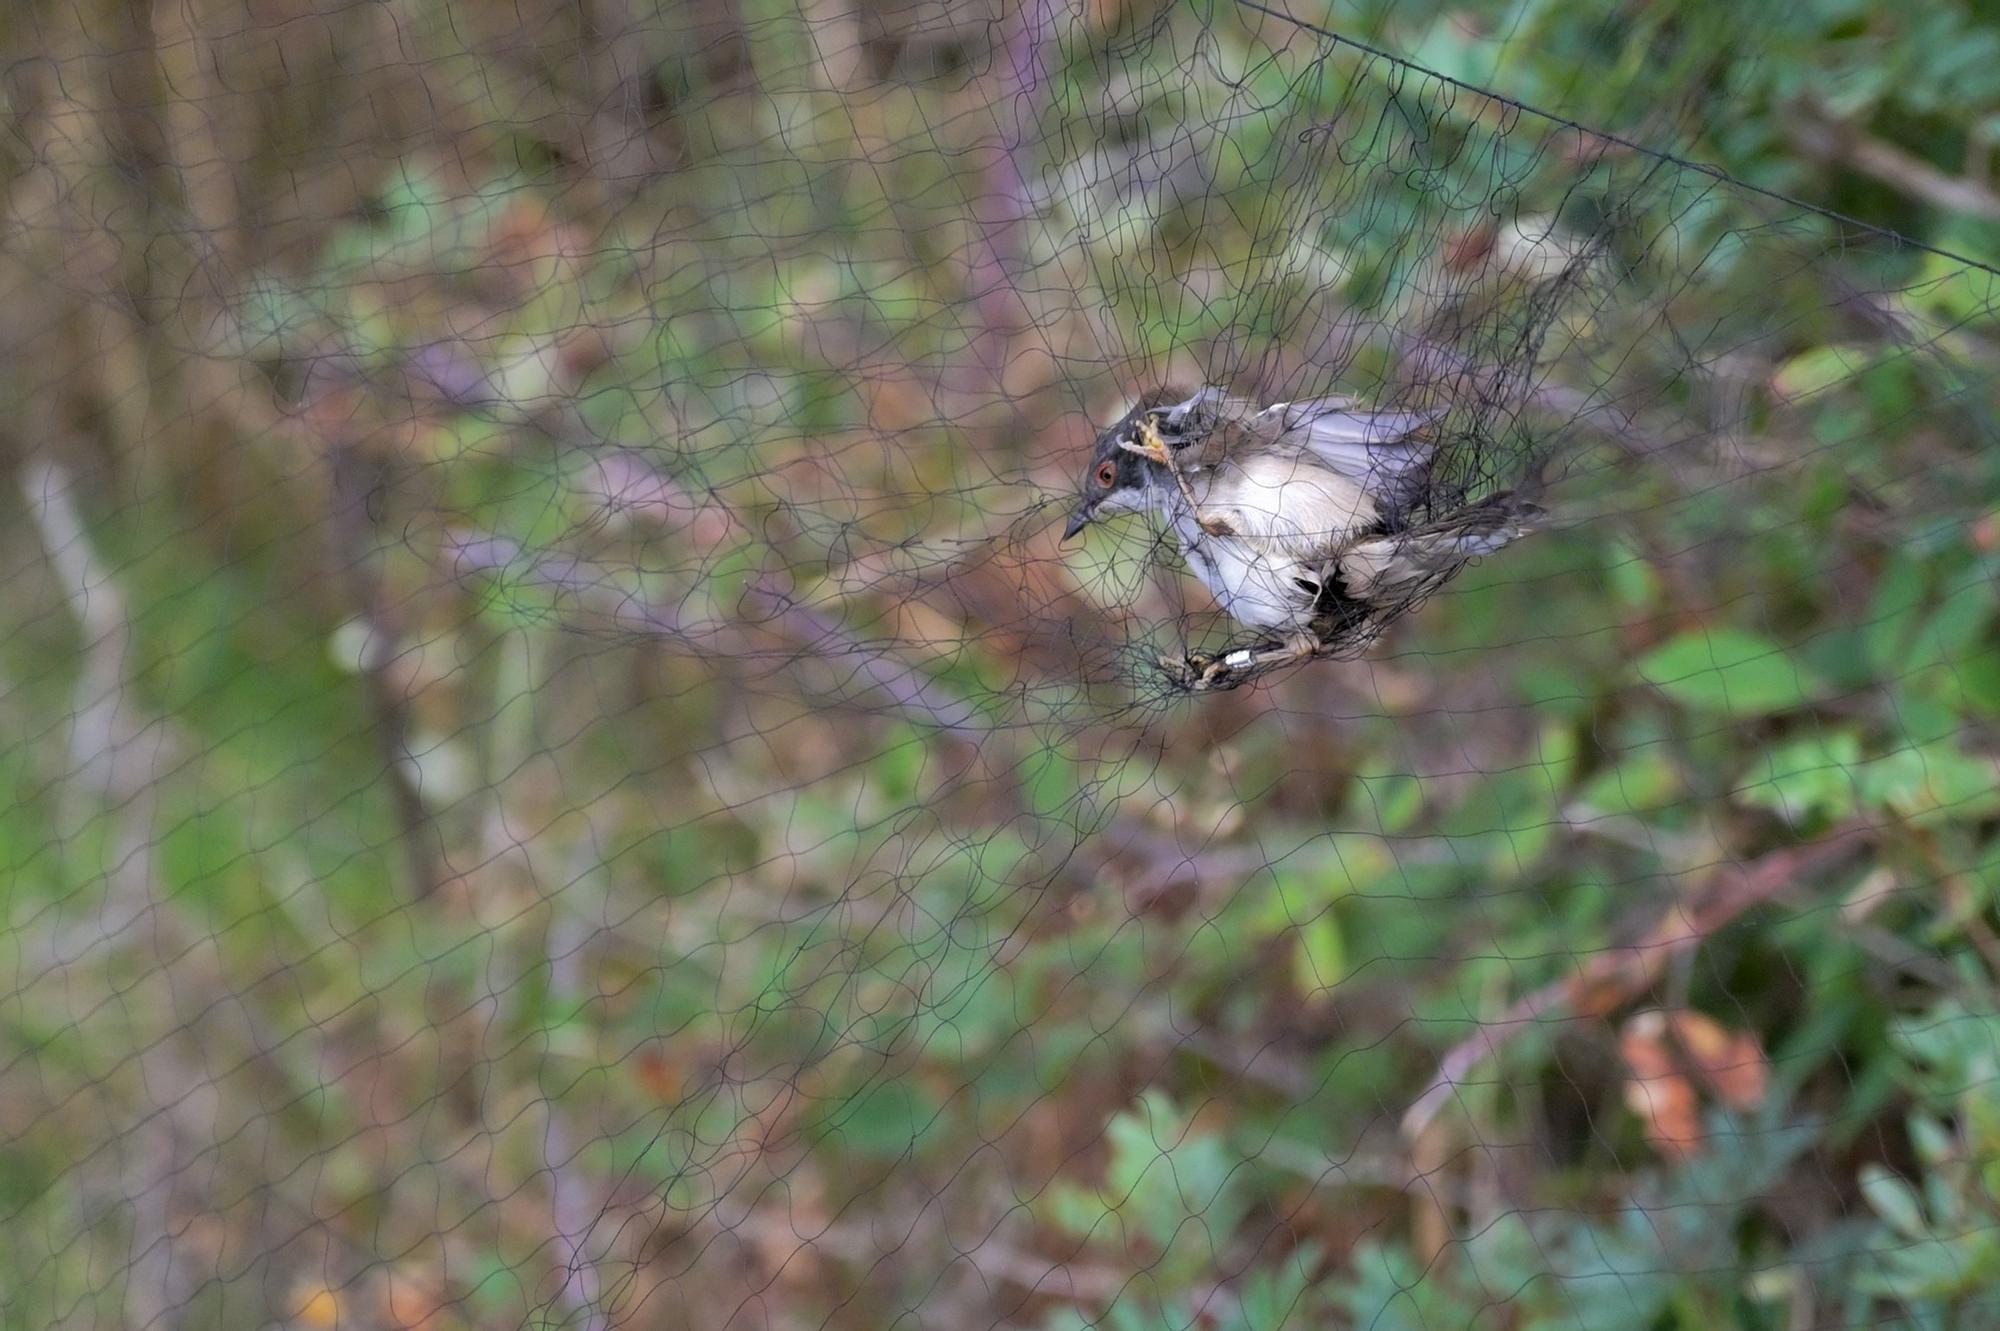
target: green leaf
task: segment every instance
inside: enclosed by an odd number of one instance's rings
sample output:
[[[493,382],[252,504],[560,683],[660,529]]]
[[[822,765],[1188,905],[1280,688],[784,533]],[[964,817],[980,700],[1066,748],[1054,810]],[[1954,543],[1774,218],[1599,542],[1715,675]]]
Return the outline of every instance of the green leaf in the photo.
[[[1859,791],[1867,805],[1886,809],[1917,822],[1951,822],[1981,816],[2000,809],[2000,775],[1991,759],[1964,754],[1944,743],[1906,747],[1877,758],[1861,769]]]
[[[1233,1232],[1250,1203],[1236,1155],[1219,1137],[1195,1127],[1164,1094],[1154,1091],[1143,1094],[1133,1109],[1114,1115],[1104,1131],[1111,1152],[1102,1185],[1094,1188],[1062,1181],[1049,1194],[1050,1219],[1072,1234],[1110,1242],[1142,1235],[1161,1257],[1155,1273],[1191,1273],[1214,1261],[1213,1247]]]
[[[1313,1294],[1313,1270],[1321,1256],[1315,1248],[1307,1245],[1284,1255],[1273,1268],[1252,1271],[1241,1281],[1236,1315],[1224,1324],[1230,1331],[1301,1331],[1306,1325],[1325,1325],[1328,1321]]]
[[[1357,775],[1355,779],[1357,816],[1371,816],[1377,828],[1386,835],[1406,829],[1424,808],[1424,789],[1422,781],[1413,775],[1398,773],[1386,773],[1379,775]]]
[[[1862,1166],[1859,1176],[1861,1189],[1869,1204],[1886,1223],[1906,1237],[1915,1239],[1925,1237],[1928,1231],[1916,1192],[1905,1180],[1878,1164],[1870,1164]]]
[[[1792,357],[1779,367],[1772,380],[1775,389],[1788,398],[1809,397],[1850,381],[1874,362],[1874,353],[1867,347],[1832,345],[1813,348]]]
[[[1603,567],[1607,588],[1615,602],[1628,610],[1644,611],[1658,602],[1661,586],[1660,579],[1640,550],[1623,539],[1615,539],[1605,553]]]
[[[1899,674],[1904,647],[1922,612],[1928,589],[1928,572],[1923,562],[1904,553],[1895,558],[1878,580],[1866,614],[1864,636],[1868,665],[1878,678],[1892,678]]]
[[[1346,972],[1346,946],[1344,933],[1335,912],[1330,908],[1298,929],[1295,968],[1298,984],[1307,993],[1318,992],[1336,985]]]
[[[1820,687],[1812,674],[1783,647],[1760,635],[1732,628],[1715,628],[1682,634],[1648,654],[1638,665],[1638,674],[1680,704],[1693,709],[1751,718],[1789,710],[1809,701]]]
[[[828,1117],[828,1123],[848,1150],[885,1159],[898,1159],[918,1151],[935,1136],[945,1121],[939,1103],[915,1078],[900,1078],[878,1073],[866,1078],[849,1092]]]
[[[1669,807],[1682,789],[1681,774],[1669,756],[1656,743],[1635,747],[1617,766],[1597,773],[1584,783],[1577,796],[1578,801],[1588,809],[1604,814],[1653,814]]]
[[[1860,739],[1852,732],[1842,731],[1787,742],[1761,751],[1738,780],[1738,797],[1743,803],[1775,810],[1796,824],[1821,816],[1841,817],[1851,813],[1856,805],[1861,751]]]

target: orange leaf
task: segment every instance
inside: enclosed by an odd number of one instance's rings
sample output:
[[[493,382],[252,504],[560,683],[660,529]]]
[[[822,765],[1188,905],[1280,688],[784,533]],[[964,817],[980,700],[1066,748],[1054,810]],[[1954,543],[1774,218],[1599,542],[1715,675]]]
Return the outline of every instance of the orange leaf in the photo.
[[[336,1295],[324,1285],[309,1282],[300,1286],[294,1293],[292,1321],[301,1326],[311,1328],[333,1328],[340,1321],[340,1306]]]
[[[1639,1117],[1649,1139],[1663,1152],[1683,1160],[1699,1152],[1702,1138],[1697,1093],[1692,1083],[1676,1069],[1676,1060],[1666,1043],[1667,1023],[1665,1015],[1655,1010],[1634,1015],[1626,1024],[1619,1039],[1620,1052],[1632,1074],[1624,1089],[1624,1102]]]
[[[653,1049],[647,1049],[638,1054],[632,1063],[634,1077],[641,1087],[662,1103],[675,1103],[680,1099],[682,1079],[679,1069],[663,1053]]]
[[[1686,1063],[1724,1104],[1737,1111],[1747,1111],[1762,1102],[1768,1084],[1768,1063],[1755,1035],[1747,1032],[1731,1032],[1705,1014],[1690,1009],[1672,1013],[1672,1029]]]

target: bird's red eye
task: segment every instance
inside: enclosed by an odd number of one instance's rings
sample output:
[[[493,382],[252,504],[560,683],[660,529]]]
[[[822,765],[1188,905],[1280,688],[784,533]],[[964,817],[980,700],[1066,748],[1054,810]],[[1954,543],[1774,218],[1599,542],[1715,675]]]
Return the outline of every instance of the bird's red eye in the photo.
[[[1107,488],[1112,486],[1116,478],[1116,468],[1114,462],[1106,461],[1099,464],[1095,472],[1095,478],[1100,486]]]

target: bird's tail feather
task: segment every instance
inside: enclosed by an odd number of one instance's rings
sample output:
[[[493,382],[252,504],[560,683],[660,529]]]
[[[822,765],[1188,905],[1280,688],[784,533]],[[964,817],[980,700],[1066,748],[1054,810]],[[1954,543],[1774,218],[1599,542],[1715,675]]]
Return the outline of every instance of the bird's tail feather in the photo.
[[[1369,604],[1391,604],[1425,594],[1469,560],[1494,553],[1537,527],[1547,515],[1541,506],[1510,492],[1503,492],[1402,531],[1364,541],[1345,552],[1340,562],[1341,579],[1348,595]]]

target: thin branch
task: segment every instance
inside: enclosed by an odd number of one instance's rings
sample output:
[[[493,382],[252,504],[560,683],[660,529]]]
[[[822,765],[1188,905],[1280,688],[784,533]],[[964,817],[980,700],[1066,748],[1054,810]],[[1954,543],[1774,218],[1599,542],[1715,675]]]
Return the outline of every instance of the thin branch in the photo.
[[[549,1178],[552,1232],[562,1277],[558,1296],[573,1316],[580,1317],[582,1331],[606,1331],[608,1324],[601,1300],[601,1277],[590,1248],[610,1191],[579,1166],[584,1154],[571,1127],[571,1108],[552,1097],[546,1106],[543,1164]],[[581,970],[587,937],[583,923],[560,897],[551,901],[552,917],[545,940],[550,989],[565,1004],[581,1004],[590,991]]]
[[[813,656],[829,662],[852,661],[854,673],[875,693],[887,700],[907,718],[935,728],[953,739],[974,742],[984,737],[972,704],[932,683],[918,666],[896,659],[882,647],[869,645],[823,615],[801,603],[767,579],[753,586],[744,598],[786,635],[800,640]]]
[[[1849,125],[1841,124],[1820,113],[1808,112],[1788,125],[1787,133],[1795,147],[1807,156],[1859,172],[1921,201],[1955,213],[1987,220],[2000,220],[2000,194],[1985,185],[1947,173],[1902,148]]]
[[[155,804],[153,783],[159,752],[173,746],[172,730],[134,712],[129,701],[130,614],[116,581],[97,559],[68,470],[37,459],[24,467],[20,482],[29,513],[79,631],[79,658],[68,740],[71,799],[81,796],[108,813],[115,848],[104,874],[105,903],[56,927],[76,937],[56,943],[42,973],[65,976],[42,1016],[78,1031],[85,1019],[85,987],[75,983],[60,960],[119,947],[122,965],[134,967],[116,986],[122,1001],[167,1004],[190,977],[165,959],[186,957],[190,946],[171,911],[162,907],[155,877]],[[130,1219],[124,1308],[130,1325],[165,1324],[186,1299],[192,1275],[174,1223],[178,1209],[185,1206],[190,1144],[211,1137],[216,1128],[199,1095],[208,1080],[183,1047],[182,1032],[171,1031],[138,1050],[142,1098],[134,1107],[136,1119],[114,1128],[121,1154],[129,1146],[134,1162],[119,1180]],[[79,827],[90,811],[72,804],[61,816]]]
[[[392,801],[395,808],[412,899],[421,902],[432,894],[441,880],[438,841],[415,774],[415,761],[409,745],[409,701],[404,687],[392,671],[394,633],[388,621],[368,510],[370,480],[363,473],[366,464],[348,440],[335,439],[330,448],[332,524],[335,560],[345,584],[350,604],[366,630],[366,646],[359,664]]]
[[[1712,877],[1692,905],[1672,904],[1639,941],[1595,955],[1574,974],[1522,997],[1492,1021],[1482,1023],[1477,1034],[1448,1051],[1430,1081],[1405,1114],[1400,1127],[1406,1139],[1415,1142],[1474,1069],[1550,1013],[1566,1011],[1585,1016],[1604,1015],[1652,986],[1670,962],[1762,902],[1774,899],[1803,876],[1823,870],[1849,854],[1870,829],[1849,825],[1810,845],[1775,851],[1746,865],[1729,865]]]

